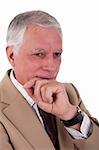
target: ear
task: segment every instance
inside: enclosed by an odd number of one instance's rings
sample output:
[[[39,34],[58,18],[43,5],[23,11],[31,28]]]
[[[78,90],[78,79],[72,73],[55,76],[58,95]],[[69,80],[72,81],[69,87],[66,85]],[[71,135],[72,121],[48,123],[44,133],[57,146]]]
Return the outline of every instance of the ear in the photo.
[[[12,66],[14,67],[15,63],[14,62],[14,58],[13,47],[11,46],[7,46],[6,49],[6,53],[9,61]]]

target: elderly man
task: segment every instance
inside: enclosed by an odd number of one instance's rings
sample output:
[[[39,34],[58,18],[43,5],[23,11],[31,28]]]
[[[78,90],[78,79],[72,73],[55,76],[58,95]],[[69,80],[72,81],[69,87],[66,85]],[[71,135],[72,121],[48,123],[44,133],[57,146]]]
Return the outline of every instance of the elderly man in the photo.
[[[41,11],[30,11],[18,15],[13,19],[9,25],[7,35],[7,45],[6,50],[7,56],[9,61],[12,66],[12,69],[8,71],[3,79],[0,84],[0,150],[62,150],[92,150],[99,150],[98,138],[99,136],[99,123],[94,119],[90,115],[84,106],[77,90],[73,85],[68,83],[64,84],[55,80],[57,76],[61,62],[62,46],[62,33],[60,25],[56,19],[48,13]]]

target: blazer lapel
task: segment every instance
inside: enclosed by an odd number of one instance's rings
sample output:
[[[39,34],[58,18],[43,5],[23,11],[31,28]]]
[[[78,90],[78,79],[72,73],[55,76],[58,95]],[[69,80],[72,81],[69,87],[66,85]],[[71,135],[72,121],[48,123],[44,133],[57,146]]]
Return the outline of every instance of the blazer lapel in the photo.
[[[5,108],[3,110],[4,115],[8,118],[15,127],[23,136],[28,142],[31,146],[32,148],[40,150],[42,149],[46,150],[54,150],[54,147],[52,143],[45,130],[42,126],[38,118],[35,113],[23,97],[17,90],[11,82],[9,78],[6,76],[2,83],[2,89],[3,91],[1,95],[2,97],[2,102],[8,104],[10,104]]]
[[[74,150],[74,145],[72,141],[70,136],[64,126],[60,121],[59,119],[56,120],[57,122],[58,135],[60,147],[61,150],[67,150],[65,149],[70,150]]]

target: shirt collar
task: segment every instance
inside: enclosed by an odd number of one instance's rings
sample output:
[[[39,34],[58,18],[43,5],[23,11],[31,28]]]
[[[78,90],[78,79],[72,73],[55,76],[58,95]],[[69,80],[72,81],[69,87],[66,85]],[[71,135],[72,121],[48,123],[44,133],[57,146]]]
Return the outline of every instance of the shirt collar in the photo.
[[[35,103],[31,97],[29,95],[24,88],[22,84],[21,84],[15,79],[14,75],[14,71],[12,70],[11,69],[10,78],[11,80],[14,85],[23,96],[27,101],[30,105],[31,106],[33,106]]]

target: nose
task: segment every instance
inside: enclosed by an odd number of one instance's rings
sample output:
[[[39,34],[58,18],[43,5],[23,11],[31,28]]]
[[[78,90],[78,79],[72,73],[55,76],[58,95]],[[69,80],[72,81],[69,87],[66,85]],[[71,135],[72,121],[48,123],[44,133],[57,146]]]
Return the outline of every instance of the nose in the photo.
[[[52,72],[56,71],[57,67],[57,65],[53,59],[54,58],[47,58],[45,62],[43,64],[43,70],[47,71]]]

